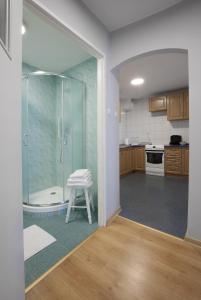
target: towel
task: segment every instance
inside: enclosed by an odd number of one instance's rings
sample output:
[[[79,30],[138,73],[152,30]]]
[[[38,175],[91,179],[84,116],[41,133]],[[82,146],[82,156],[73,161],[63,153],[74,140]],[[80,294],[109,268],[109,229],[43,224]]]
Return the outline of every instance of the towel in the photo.
[[[92,177],[91,174],[87,174],[83,176],[70,176],[69,179],[74,180],[87,180],[87,179]]]
[[[74,183],[76,184],[77,182],[78,184],[81,183],[87,183],[93,180],[90,178],[86,180],[77,180],[79,179],[75,180],[68,179],[67,183],[71,183],[69,184]]]
[[[94,183],[91,181],[85,182],[81,181],[73,182],[75,181],[71,182],[68,181],[67,184],[67,186],[82,186],[84,187],[87,186],[85,187],[90,186]]]
[[[84,185],[82,186],[90,185],[92,182],[92,177],[91,172],[87,169],[81,169],[77,170],[73,173],[72,173],[68,179],[67,184],[68,185]]]
[[[91,172],[87,169],[81,169],[77,170],[69,176],[71,177],[69,178],[82,178],[86,176],[91,174]]]

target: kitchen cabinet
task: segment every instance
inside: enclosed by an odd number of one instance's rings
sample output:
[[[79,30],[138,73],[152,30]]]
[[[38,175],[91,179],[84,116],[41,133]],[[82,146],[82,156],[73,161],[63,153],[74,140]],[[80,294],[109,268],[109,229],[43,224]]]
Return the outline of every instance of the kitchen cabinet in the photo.
[[[188,175],[188,167],[189,153],[189,149],[187,148],[172,147],[169,147],[165,148],[165,174],[170,175]]]
[[[185,90],[184,93],[184,113],[183,118],[187,120],[189,119],[189,94],[188,90]]]
[[[189,118],[189,94],[188,89],[182,89],[173,92],[169,92],[165,94],[157,96],[150,97],[149,100],[149,111],[152,112],[163,111],[167,111],[167,118],[169,121],[180,120],[188,120]]]
[[[182,154],[181,149],[177,148],[168,148],[170,149],[165,149],[165,173],[168,174],[180,175],[182,172]]]
[[[120,149],[120,175],[125,175],[131,172],[136,171],[144,171],[145,169],[145,147],[130,147],[126,148]]]
[[[135,170],[140,171],[145,171],[145,148],[143,147],[137,147],[135,150]]]
[[[189,119],[189,101],[188,90],[181,90],[179,91],[173,92],[168,94],[167,99],[167,117],[169,121]]]
[[[125,161],[125,153],[124,155],[125,151],[121,150],[120,153],[120,175],[122,175],[126,172]]]
[[[189,149],[187,148],[188,149],[183,149],[182,152],[182,174],[185,175],[189,175]]]
[[[136,168],[136,152],[135,148],[131,148],[130,152],[131,150],[131,168],[133,172]]]
[[[149,111],[152,112],[163,111],[167,110],[166,97],[167,96],[154,96],[156,97],[151,97],[149,100]]]
[[[127,149],[122,149],[120,152],[120,174],[123,175],[128,173],[131,172],[132,169],[131,164],[131,152],[129,148],[125,148]]]

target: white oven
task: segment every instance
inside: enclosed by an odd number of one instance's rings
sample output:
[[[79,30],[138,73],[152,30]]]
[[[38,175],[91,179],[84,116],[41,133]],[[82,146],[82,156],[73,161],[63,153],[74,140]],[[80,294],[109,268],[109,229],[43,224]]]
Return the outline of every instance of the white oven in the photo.
[[[164,176],[164,145],[146,145],[145,147],[146,159],[146,163],[145,167],[146,171],[146,174],[153,175]]]

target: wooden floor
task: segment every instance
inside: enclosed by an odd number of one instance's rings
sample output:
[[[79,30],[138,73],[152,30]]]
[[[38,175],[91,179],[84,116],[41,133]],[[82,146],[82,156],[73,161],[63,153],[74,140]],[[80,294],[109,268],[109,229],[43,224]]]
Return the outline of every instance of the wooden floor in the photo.
[[[26,300],[82,300],[94,300],[98,299],[111,300],[131,300],[201,300],[201,248],[184,241],[148,228],[118,216],[109,227],[100,229],[83,245],[49,274],[26,294]]]

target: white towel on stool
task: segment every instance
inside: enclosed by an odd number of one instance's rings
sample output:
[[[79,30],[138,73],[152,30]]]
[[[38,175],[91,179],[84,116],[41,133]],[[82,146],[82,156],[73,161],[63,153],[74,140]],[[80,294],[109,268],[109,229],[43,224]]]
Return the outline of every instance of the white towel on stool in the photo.
[[[84,183],[86,182],[77,182],[79,181],[75,182],[69,182],[69,180],[67,183],[67,187],[73,186],[78,187],[78,186],[85,187],[91,187],[93,184],[93,182],[91,181]]]
[[[71,177],[69,178],[80,178],[80,179],[86,176],[91,175],[91,172],[87,169],[79,169],[81,170],[77,170],[69,176]]]
[[[91,179],[93,177],[90,175],[86,175],[88,176],[78,177],[69,177],[68,180],[72,181],[76,180],[74,181],[82,181],[82,180],[86,181]]]
[[[87,169],[81,169],[77,170],[73,173],[72,173],[68,179],[67,184],[72,185],[88,185],[92,183],[92,177],[91,172]]]

